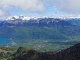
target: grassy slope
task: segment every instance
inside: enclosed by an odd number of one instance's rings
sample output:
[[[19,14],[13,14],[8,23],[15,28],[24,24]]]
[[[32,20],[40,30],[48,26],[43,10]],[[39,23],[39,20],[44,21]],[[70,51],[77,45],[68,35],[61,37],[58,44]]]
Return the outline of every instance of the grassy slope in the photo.
[[[1,53],[5,53],[3,54],[10,53],[14,53],[16,50],[15,49],[6,47],[0,46],[0,60],[6,60],[10,57],[5,55],[3,56],[1,56]]]

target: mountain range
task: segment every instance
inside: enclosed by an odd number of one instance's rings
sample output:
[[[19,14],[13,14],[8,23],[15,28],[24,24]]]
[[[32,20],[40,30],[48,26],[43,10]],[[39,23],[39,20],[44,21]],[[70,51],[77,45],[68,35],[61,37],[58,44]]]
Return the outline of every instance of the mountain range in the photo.
[[[80,18],[68,18],[70,17],[66,18],[62,18],[58,17],[59,18],[53,17],[33,17],[19,16],[12,16],[14,17],[9,17],[5,19],[3,20],[5,21],[0,21],[0,26],[8,26],[6,25],[11,26],[15,26],[13,25],[20,26],[36,26],[34,25],[39,26],[47,26],[60,25],[64,25],[62,26],[69,25],[80,25],[79,22],[80,24]]]
[[[17,47],[22,46],[29,47],[27,48],[32,48],[36,50],[47,51],[51,51],[49,50],[53,51],[62,49],[67,48],[74,45],[75,44],[80,42],[80,18],[61,18],[45,17],[33,17],[17,16],[18,17],[13,16],[15,17],[10,17],[0,21],[0,39],[1,37],[0,41],[2,41],[3,46],[4,45],[6,45],[9,47],[13,47],[17,46]],[[4,39],[5,42],[7,40],[9,42],[6,42],[6,44],[4,44],[4,42],[2,40]]]

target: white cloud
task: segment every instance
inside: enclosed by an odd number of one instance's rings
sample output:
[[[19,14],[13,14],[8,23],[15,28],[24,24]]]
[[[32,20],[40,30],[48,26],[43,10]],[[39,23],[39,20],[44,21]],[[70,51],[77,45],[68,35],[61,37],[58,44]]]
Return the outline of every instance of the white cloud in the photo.
[[[0,17],[3,17],[9,15],[4,11],[0,10]]]
[[[80,14],[80,0],[4,0],[0,0],[0,10],[4,13],[2,14],[1,12],[0,17],[1,15],[5,15],[5,14],[10,12],[6,12],[7,7],[15,7],[23,10],[24,11],[31,12],[35,12],[39,13],[44,12],[45,8],[48,9],[46,8],[50,7],[54,8],[51,6],[57,6],[55,7],[59,9],[63,12],[65,12],[70,13],[75,15]],[[45,6],[45,4],[46,2],[46,4],[48,7]],[[5,11],[2,10],[3,8],[4,10]],[[45,1],[45,3],[43,2]]]
[[[14,3],[15,6],[24,10],[31,11],[36,11],[40,12],[44,10],[44,5],[42,0],[18,0],[14,2],[15,4]],[[18,4],[18,2],[19,2],[19,3]]]
[[[53,6],[55,6],[65,12],[73,14],[80,14],[80,0],[53,0],[49,1],[51,2]]]
[[[0,11],[2,9],[6,10],[8,6],[9,7],[15,7],[21,9],[25,11],[36,12],[43,12],[45,7],[44,6],[43,0],[0,0]]]

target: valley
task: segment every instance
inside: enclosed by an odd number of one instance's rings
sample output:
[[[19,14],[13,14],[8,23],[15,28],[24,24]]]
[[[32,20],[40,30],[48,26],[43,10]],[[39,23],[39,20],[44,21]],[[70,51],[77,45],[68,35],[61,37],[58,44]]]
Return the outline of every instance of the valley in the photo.
[[[41,54],[47,52],[54,52],[52,53],[56,52],[56,53],[71,47],[75,45],[76,44],[80,43],[80,24],[79,26],[80,19],[75,19],[77,18],[73,19],[73,18],[68,19],[52,18],[39,18],[27,20],[20,19],[16,19],[15,16],[11,21],[10,19],[8,20],[0,21],[0,44],[1,48],[2,46],[4,47],[0,49],[1,54],[3,54],[5,55],[0,58],[4,60],[7,59],[8,59],[9,56],[11,57],[10,55],[8,56],[4,56],[8,53],[4,53],[7,52],[11,54],[11,55],[15,53],[18,48],[19,50],[19,47],[22,47],[27,49],[31,49],[31,51],[35,51],[40,53],[38,54]],[[9,49],[9,51],[6,51],[5,49]],[[5,48],[4,51],[3,48],[4,48]],[[11,50],[12,49],[14,50]]]

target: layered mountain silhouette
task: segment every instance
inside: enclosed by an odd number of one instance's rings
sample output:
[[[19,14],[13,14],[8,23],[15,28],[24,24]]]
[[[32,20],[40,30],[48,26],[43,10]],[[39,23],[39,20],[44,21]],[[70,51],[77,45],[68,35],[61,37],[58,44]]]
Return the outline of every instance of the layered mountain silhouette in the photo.
[[[80,60],[80,43],[78,44],[77,44],[71,47],[61,51],[57,52],[38,52],[34,50],[28,49],[21,47],[17,50],[17,52],[13,54],[11,58],[8,60]]]

